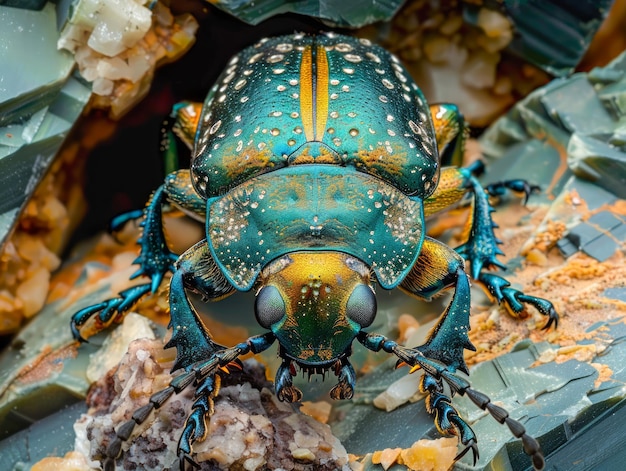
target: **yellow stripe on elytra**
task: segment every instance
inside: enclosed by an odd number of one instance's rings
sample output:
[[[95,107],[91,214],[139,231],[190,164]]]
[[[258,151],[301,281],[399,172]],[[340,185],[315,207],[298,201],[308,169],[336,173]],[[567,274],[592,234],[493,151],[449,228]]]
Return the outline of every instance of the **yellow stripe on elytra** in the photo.
[[[313,98],[313,83],[312,52],[310,47],[306,47],[302,55],[300,71],[300,113],[305,135],[307,141],[311,141],[314,139],[313,120],[314,107]]]
[[[325,130],[328,112],[328,86],[329,78],[328,63],[326,51],[322,46],[318,45],[314,59],[312,50],[309,46],[303,52],[301,61],[300,72],[300,112],[305,135],[307,141],[321,140]]]
[[[328,89],[329,76],[328,61],[326,51],[324,47],[318,46],[317,52],[316,83],[316,107],[315,111],[316,115],[316,120],[315,139],[321,141],[325,131],[325,128],[328,115],[328,102],[329,98]]]

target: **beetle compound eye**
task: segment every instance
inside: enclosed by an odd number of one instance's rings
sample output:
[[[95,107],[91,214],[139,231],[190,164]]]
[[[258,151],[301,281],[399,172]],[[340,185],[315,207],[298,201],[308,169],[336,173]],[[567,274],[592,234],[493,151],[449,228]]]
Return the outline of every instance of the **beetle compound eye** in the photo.
[[[278,289],[273,286],[265,286],[260,291],[256,298],[255,305],[255,315],[258,322],[261,326],[268,329],[274,324],[282,319],[286,313],[285,303]]]
[[[371,289],[366,285],[361,284],[354,289],[348,300],[346,308],[346,314],[348,318],[357,323],[362,327],[367,327],[372,324],[377,312],[377,303],[375,295]]]

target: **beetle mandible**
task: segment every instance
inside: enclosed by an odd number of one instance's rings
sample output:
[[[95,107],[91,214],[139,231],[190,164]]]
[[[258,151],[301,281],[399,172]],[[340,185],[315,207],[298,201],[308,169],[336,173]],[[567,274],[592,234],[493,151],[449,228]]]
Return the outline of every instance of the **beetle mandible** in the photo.
[[[545,461],[538,442],[524,431],[524,427],[458,375],[456,369],[468,373],[462,352],[474,349],[469,339],[470,284],[463,263],[469,260],[471,276],[514,315],[519,315],[528,303],[548,317],[546,328],[557,324],[558,316],[551,302],[516,290],[503,278],[484,269],[504,266],[495,258],[501,254],[494,232],[488,193],[498,194],[507,189],[524,191],[527,197],[535,188],[521,180],[503,182],[483,189],[469,168],[440,167],[441,157],[459,156],[463,149],[464,121],[454,104],[428,105],[421,91],[394,55],[365,40],[329,33],[314,35],[298,34],[263,40],[233,57],[203,103],[177,107],[177,133],[193,148],[191,169],[173,172],[153,194],[144,211],[124,214],[113,223],[117,226],[141,215],[143,229],[135,277],[146,276],[151,281],[122,291],[119,296],[77,312],[72,319],[73,335],[80,340],[118,320],[140,297],[157,290],[167,272],[172,271],[169,296],[172,336],[167,346],[178,349],[173,371],[183,370],[166,389],[153,395],[149,403],[120,428],[107,453],[113,461],[134,427],[171,396],[193,383],[199,392],[184,427],[178,447],[181,468],[192,461],[192,444],[203,438],[221,368],[248,352],[259,353],[277,341],[282,362],[275,376],[276,395],[283,401],[299,401],[303,395],[291,382],[296,367],[308,372],[332,371],[338,379],[330,394],[333,399],[351,399],[357,378],[349,359],[354,340],[369,350],[393,353],[400,361],[425,370],[419,387],[428,395],[427,406],[440,432],[457,435],[463,447],[457,459],[470,450],[477,456],[476,435],[451,404],[453,394],[465,395],[512,431],[539,470]],[[450,303],[424,345],[412,349],[368,330],[376,315],[375,284],[386,290],[396,288],[425,300],[448,288],[455,290]],[[229,348],[215,344],[186,295],[189,290],[215,302],[237,291],[257,290],[254,312],[258,323],[268,331]],[[473,199],[470,238],[455,250],[425,234],[425,217],[446,209],[469,194]],[[179,256],[167,249],[162,224],[162,206],[170,203],[206,224],[206,237]]]

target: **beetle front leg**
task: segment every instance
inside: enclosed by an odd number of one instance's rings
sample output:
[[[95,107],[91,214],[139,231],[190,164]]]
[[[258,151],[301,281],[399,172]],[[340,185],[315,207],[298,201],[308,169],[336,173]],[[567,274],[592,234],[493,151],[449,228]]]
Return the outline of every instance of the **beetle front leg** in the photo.
[[[270,347],[276,339],[273,333],[250,337],[246,341],[229,348],[219,345],[212,340],[211,335],[188,298],[186,291],[193,291],[213,300],[221,299],[233,292],[234,288],[227,283],[211,256],[206,240],[202,240],[186,251],[177,262],[170,283],[170,302],[172,337],[165,347],[178,349],[172,372],[181,369],[185,371],[175,377],[167,388],[152,395],[148,404],[137,410],[129,420],[116,430],[116,437],[111,443],[107,451],[107,462],[111,463],[119,456],[122,442],[129,438],[135,426],[144,422],[154,409],[160,408],[174,393],[178,394],[190,385],[195,385],[195,401],[183,428],[177,449],[181,471],[187,466],[198,467],[192,457],[192,446],[196,442],[205,438],[207,431],[207,421],[213,413],[214,398],[218,395],[222,376],[228,373],[228,369],[232,367],[240,368],[239,357],[247,353],[259,353]]]
[[[396,355],[400,361],[416,369],[421,368],[425,371],[419,388],[428,395],[426,402],[427,409],[434,417],[435,425],[441,433],[457,435],[464,449],[455,458],[459,459],[472,449],[475,462],[478,454],[475,435],[470,426],[461,418],[450,401],[454,394],[466,395],[480,408],[487,411],[499,422],[507,425],[515,437],[521,439],[525,452],[530,456],[536,469],[543,469],[544,458],[538,442],[527,434],[521,423],[509,417],[505,410],[492,404],[487,396],[472,389],[467,381],[456,374],[456,369],[469,373],[463,357],[464,350],[475,350],[468,337],[469,330],[470,292],[469,279],[463,268],[463,260],[453,249],[433,239],[426,237],[416,263],[400,286],[402,290],[420,298],[427,299],[445,289],[454,287],[454,294],[450,303],[423,345],[413,348],[405,347],[381,335],[361,331],[356,338],[367,348],[374,351],[383,350]],[[451,395],[445,395],[444,382],[450,387]]]
[[[443,290],[454,287],[454,295],[449,305],[424,345],[418,348],[420,352],[429,358],[433,358],[447,365],[452,372],[458,369],[467,372],[463,354],[465,349],[475,350],[468,337],[469,330],[470,292],[469,280],[464,270],[463,259],[452,249],[446,245],[427,236],[423,243],[420,255],[409,273],[400,286],[402,290],[421,299],[429,299]]]
[[[426,236],[419,256],[414,266],[400,286],[404,291],[423,299],[428,299],[445,289],[454,287],[454,295],[449,305],[427,340],[422,346],[411,349],[369,334],[361,335],[358,339],[368,348],[376,350],[381,348],[395,354],[404,362],[412,366],[419,364],[414,357],[431,359],[441,363],[441,368],[453,374],[457,369],[468,372],[463,356],[464,349],[475,350],[468,337],[469,328],[470,290],[468,277],[464,270],[462,258],[451,248]],[[475,434],[466,422],[461,418],[451,402],[451,398],[444,393],[441,372],[426,369],[419,388],[428,395],[426,403],[428,412],[433,415],[436,427],[443,434],[457,435],[464,448],[456,458],[461,458],[470,448],[473,452],[475,461],[478,456]]]
[[[452,372],[449,366],[427,357],[420,352],[420,348],[411,348],[405,347],[381,335],[362,332],[356,337],[365,347],[373,351],[383,350],[396,355],[402,362],[414,367],[424,369],[424,374],[420,387],[422,391],[430,393],[427,399],[427,407],[430,412],[435,414],[435,424],[441,432],[457,435],[464,448],[454,459],[459,460],[471,449],[474,456],[474,463],[478,458],[478,452],[476,436],[469,425],[459,416],[457,411],[451,404],[451,398],[443,393],[443,381],[449,386],[452,394],[467,395],[476,406],[487,412],[497,421],[502,424],[506,424],[514,437],[521,439],[524,452],[530,457],[535,470],[543,470],[545,465],[545,459],[540,445],[535,438],[527,434],[523,425],[518,421],[511,418],[506,410],[492,403],[489,397],[482,393],[473,389],[467,381]]]
[[[208,358],[217,351],[225,348],[213,342],[208,330],[189,301],[186,292],[188,290],[199,294],[208,300],[221,300],[236,291],[224,277],[212,257],[206,240],[202,240],[187,250],[179,259],[176,264],[176,270],[171,278],[169,302],[170,306],[170,321],[169,326],[173,331],[171,338],[165,347],[170,348],[174,346],[177,350],[177,357],[172,371],[182,368],[187,368],[201,358]]]

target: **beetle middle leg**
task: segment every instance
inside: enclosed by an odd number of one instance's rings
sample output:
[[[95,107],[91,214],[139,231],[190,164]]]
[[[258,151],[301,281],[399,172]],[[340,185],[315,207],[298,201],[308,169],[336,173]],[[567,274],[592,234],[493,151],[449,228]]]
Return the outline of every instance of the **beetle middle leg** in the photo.
[[[465,168],[447,167],[442,170],[439,184],[436,191],[425,202],[425,216],[431,216],[452,206],[460,201],[469,192],[472,196],[472,208],[469,223],[469,237],[467,241],[455,249],[466,260],[470,262],[470,273],[475,280],[479,281],[489,295],[499,303],[504,305],[513,316],[517,317],[524,311],[525,303],[533,306],[543,315],[547,316],[548,320],[544,328],[548,328],[558,323],[558,314],[552,303],[542,298],[531,296],[511,287],[509,282],[504,278],[498,275],[485,272],[484,269],[495,268],[503,269],[507,267],[496,258],[503,253],[498,246],[502,242],[493,234],[496,226],[490,215],[494,211],[482,186],[472,173],[473,167]]]
[[[155,293],[161,284],[166,273],[173,270],[177,255],[171,252],[167,245],[163,225],[163,210],[170,202],[187,214],[199,220],[205,220],[205,201],[196,194],[192,185],[188,170],[180,170],[167,176],[164,184],[154,192],[144,210],[130,212],[117,217],[112,223],[112,229],[116,230],[130,220],[143,217],[141,223],[142,233],[138,241],[141,248],[140,253],[134,262],[140,268],[131,276],[131,280],[145,275],[151,281],[127,289],[119,293],[117,297],[81,309],[72,316],[71,326],[74,337],[78,340],[82,340],[108,327],[112,322],[121,320],[125,313],[144,296],[149,293]]]
[[[491,217],[493,210],[487,195],[500,197],[508,190],[522,194],[525,203],[531,194],[540,188],[520,179],[499,182],[483,187],[476,178],[484,169],[482,162],[477,162],[465,168],[449,167],[442,169],[439,183],[436,190],[425,202],[425,215],[429,216],[446,209],[461,201],[469,193],[473,196],[471,217],[469,221],[469,239],[456,249],[470,264],[471,276],[484,287],[486,292],[500,304],[504,305],[508,312],[515,317],[519,317],[524,310],[525,304],[533,305],[542,315],[549,317],[544,329],[558,325],[558,314],[552,303],[542,298],[531,296],[511,287],[509,282],[501,276],[484,272],[484,268],[507,268],[495,258],[503,252],[497,247],[501,242],[492,231],[496,226]],[[430,106],[437,141],[443,163],[459,165],[462,159],[466,129],[463,117],[455,105],[442,103]]]

